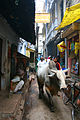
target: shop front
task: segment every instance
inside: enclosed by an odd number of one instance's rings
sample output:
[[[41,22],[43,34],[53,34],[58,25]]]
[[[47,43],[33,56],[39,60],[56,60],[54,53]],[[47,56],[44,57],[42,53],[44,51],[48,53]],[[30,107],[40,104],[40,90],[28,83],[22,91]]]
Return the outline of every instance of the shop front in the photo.
[[[79,35],[76,35],[76,36],[68,40],[68,67],[72,68],[71,69],[71,73],[73,73],[77,75],[79,74],[79,46],[78,48],[79,40]]]
[[[32,44],[30,44],[29,41],[26,49],[26,56],[30,58],[29,64],[29,68],[30,72],[34,72],[35,68],[35,46]]]
[[[65,52],[66,46],[64,41],[61,41],[61,42],[57,44],[57,47],[59,52],[60,60],[60,64],[63,70],[65,67]],[[64,40],[64,39],[63,38],[63,40]]]
[[[67,65],[69,69],[70,67],[70,72],[74,74],[75,75],[80,75],[80,68],[79,70],[80,66],[80,46],[79,48],[80,40],[80,31],[79,33],[80,27],[80,23],[73,23],[67,30],[63,32],[62,37],[67,39],[67,57],[68,65]]]

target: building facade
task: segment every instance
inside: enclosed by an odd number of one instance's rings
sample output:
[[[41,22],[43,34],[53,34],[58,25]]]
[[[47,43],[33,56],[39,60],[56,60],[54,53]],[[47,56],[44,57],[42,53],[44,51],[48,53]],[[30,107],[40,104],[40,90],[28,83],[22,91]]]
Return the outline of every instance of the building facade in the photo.
[[[80,35],[79,30],[80,32],[79,28],[80,24],[80,20],[76,21],[70,25],[65,28],[67,29],[63,29],[62,38],[64,38],[65,39],[67,48],[66,51],[67,56],[66,57],[67,63],[66,67],[70,68],[70,73],[74,74],[75,75],[80,75],[80,61],[79,63],[80,59],[80,52],[79,48],[80,40]],[[70,0],[68,1],[66,0],[66,7],[70,7],[79,3],[80,3],[80,0]]]
[[[0,60],[0,88],[1,90],[6,89],[10,82],[11,67],[11,61],[13,57],[11,57],[11,53],[12,55],[11,51],[13,51],[13,45],[17,47],[18,36],[17,36],[15,32],[13,32],[13,31],[7,22],[4,18],[0,18],[0,47],[1,45],[0,50],[1,48],[0,53],[0,57],[1,55]],[[15,67],[15,64],[12,65]]]
[[[46,26],[46,43],[45,41],[46,47],[46,56],[53,55],[51,56],[56,56],[57,54],[56,42],[53,42],[56,41],[57,38],[58,40],[59,35],[59,31],[55,31],[55,29],[60,23],[63,17],[64,11],[64,3],[63,5],[64,1],[62,0],[57,1],[59,0],[54,1],[56,0],[47,0],[46,7],[46,9],[47,7],[46,12],[49,12],[51,16],[50,21],[50,23],[47,23]],[[50,47],[50,45],[52,45],[53,43],[53,47]]]
[[[24,1],[26,0],[19,2],[21,1],[11,1],[5,0],[7,1],[1,0],[0,3],[0,90],[5,90],[10,87],[10,81],[16,73],[17,54],[17,47],[18,41],[20,37],[24,39],[26,39],[26,41],[31,42],[33,44],[35,44],[35,35],[34,22],[35,14],[35,5],[34,0],[28,1]]]
[[[38,54],[39,55],[37,55],[40,60],[41,55],[42,57],[43,55],[43,43],[45,39],[43,30],[44,24],[42,23],[36,23],[35,27],[36,25],[36,34],[37,32],[36,36],[36,46]],[[34,12],[39,13],[45,13],[45,0],[41,1],[38,3],[38,1],[36,0],[36,11]],[[39,31],[37,31],[37,30],[38,30]]]
[[[65,28],[58,30],[55,31],[55,28],[60,25],[61,22],[63,18],[65,11],[67,7],[70,7],[76,4],[80,3],[80,0],[46,0],[46,4],[45,2],[46,8],[46,12],[49,12],[51,16],[51,18],[50,23],[46,24],[46,28],[45,26],[46,32],[45,44],[44,47],[45,45],[44,49],[45,47],[44,52],[46,57],[50,56],[48,55],[55,56],[59,55],[60,57],[60,62],[63,68],[66,67],[64,68],[70,67],[71,69],[71,65],[69,66],[68,64],[70,63],[68,59],[68,55],[69,55],[68,51],[66,48],[64,52],[60,52],[57,46],[61,41],[64,41],[67,49],[68,45],[67,47],[68,44],[67,39],[66,37],[62,37],[63,31],[65,31],[65,33],[69,30],[67,29],[69,26]],[[79,38],[79,34],[78,36],[74,36],[78,38]],[[77,61],[76,62],[77,64]]]

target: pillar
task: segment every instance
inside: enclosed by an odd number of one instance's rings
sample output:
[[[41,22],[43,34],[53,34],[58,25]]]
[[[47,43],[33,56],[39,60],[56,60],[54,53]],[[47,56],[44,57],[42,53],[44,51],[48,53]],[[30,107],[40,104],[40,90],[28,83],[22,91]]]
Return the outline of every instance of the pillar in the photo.
[[[79,75],[80,75],[80,49],[79,49]],[[80,31],[79,31],[79,45],[80,45]],[[80,47],[79,47],[80,48]]]
[[[65,68],[69,67],[66,65],[68,64],[67,59],[67,55],[68,57],[67,53],[67,49],[65,49]],[[67,48],[67,39],[65,37],[65,44]]]

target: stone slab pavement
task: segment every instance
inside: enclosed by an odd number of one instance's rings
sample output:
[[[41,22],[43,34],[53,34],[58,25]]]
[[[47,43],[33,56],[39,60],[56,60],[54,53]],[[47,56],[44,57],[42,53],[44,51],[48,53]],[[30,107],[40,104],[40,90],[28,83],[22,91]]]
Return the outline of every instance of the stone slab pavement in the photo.
[[[0,94],[0,120],[22,120],[22,116],[24,111],[25,97],[26,93],[28,92],[29,86],[29,81],[27,81],[23,89],[22,90],[22,95],[21,93],[11,94],[7,93],[7,91],[1,91]]]

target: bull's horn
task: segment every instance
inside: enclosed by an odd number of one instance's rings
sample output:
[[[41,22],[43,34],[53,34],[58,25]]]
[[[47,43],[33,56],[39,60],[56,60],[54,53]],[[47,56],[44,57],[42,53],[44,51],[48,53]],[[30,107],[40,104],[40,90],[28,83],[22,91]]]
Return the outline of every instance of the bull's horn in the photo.
[[[62,71],[65,73],[69,71],[71,69],[68,68],[68,69]]]
[[[52,77],[54,75],[47,75],[47,77]]]
[[[66,78],[71,78],[71,76],[70,75],[66,75]]]
[[[56,73],[57,73],[57,70],[55,70],[51,69],[51,72]]]

